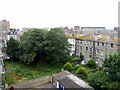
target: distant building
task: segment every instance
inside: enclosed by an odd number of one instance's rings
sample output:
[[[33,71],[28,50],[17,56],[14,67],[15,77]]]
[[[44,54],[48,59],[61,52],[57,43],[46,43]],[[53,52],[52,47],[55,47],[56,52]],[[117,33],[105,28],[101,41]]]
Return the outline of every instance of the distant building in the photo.
[[[2,47],[5,47],[6,46],[7,34],[10,30],[10,22],[5,20],[1,20],[3,21],[0,21],[0,45],[1,43]]]
[[[105,36],[96,35],[88,36],[89,35],[85,36],[78,37],[75,39],[76,43],[75,42],[76,46],[75,54],[78,58],[80,55],[80,54],[84,55],[85,63],[87,63],[89,59],[90,60],[92,57],[100,67],[101,65],[102,67],[102,60],[106,59],[105,58],[105,55],[109,56],[110,53],[114,53],[118,51],[118,47],[120,44],[118,42],[118,37],[114,36],[107,36],[109,35]]]

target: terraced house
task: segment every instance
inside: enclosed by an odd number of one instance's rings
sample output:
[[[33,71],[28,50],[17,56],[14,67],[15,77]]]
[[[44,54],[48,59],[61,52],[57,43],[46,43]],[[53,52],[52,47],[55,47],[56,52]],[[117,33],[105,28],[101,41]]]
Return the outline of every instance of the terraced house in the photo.
[[[99,66],[102,66],[102,62],[103,64],[102,60],[104,60],[106,55],[109,56],[110,53],[113,53],[118,51],[118,46],[119,46],[118,42],[118,38],[117,36],[103,35],[105,36],[101,35],[80,35],[82,36],[78,36],[74,37],[75,41],[75,54],[78,58],[80,54],[84,55],[84,63],[87,63],[89,59],[90,60],[91,58],[95,58],[94,59]],[[73,35],[72,37],[69,37],[73,39]]]

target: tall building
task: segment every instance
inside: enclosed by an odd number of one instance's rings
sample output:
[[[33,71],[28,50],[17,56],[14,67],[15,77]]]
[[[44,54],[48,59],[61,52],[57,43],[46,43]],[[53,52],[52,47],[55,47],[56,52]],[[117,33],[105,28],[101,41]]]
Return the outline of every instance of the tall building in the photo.
[[[0,22],[0,46],[1,48],[6,46],[7,34],[10,30],[10,25],[9,21],[3,20],[1,21]]]

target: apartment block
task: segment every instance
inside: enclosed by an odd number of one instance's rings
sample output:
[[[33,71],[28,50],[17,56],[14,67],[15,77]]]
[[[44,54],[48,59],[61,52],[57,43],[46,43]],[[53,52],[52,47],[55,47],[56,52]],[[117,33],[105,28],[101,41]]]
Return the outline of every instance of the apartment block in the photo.
[[[116,36],[112,36],[112,37],[109,35],[104,36],[106,35],[83,35],[79,36],[75,35],[69,38],[75,39],[75,46],[74,50],[75,48],[75,54],[77,58],[78,56],[79,58],[80,54],[84,55],[84,63],[87,63],[89,59],[90,60],[92,58],[93,58],[99,66],[103,66],[102,65],[103,62],[101,61],[105,59],[105,56],[109,57],[109,54],[117,52],[118,50],[119,43],[118,42],[118,37]],[[72,53],[74,53],[73,51]]]
[[[3,20],[1,21],[0,22],[0,42],[1,48],[6,46],[7,34],[10,30],[10,25],[9,21]]]

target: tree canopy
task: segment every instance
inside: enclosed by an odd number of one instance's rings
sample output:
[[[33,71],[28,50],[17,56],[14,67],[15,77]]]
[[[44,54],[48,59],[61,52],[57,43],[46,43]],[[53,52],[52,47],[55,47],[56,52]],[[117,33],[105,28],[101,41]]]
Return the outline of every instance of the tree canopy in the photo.
[[[65,35],[63,31],[57,28],[53,28],[55,29],[51,29],[50,31],[46,31],[37,29],[28,31],[24,33],[24,35],[20,38],[21,42],[21,46],[20,44],[21,50],[21,61],[22,59],[24,63],[28,65],[34,63],[38,64],[42,62],[52,63],[52,64],[60,62],[66,62],[69,58],[69,52],[70,52],[68,48],[70,47],[70,45],[68,41],[68,39]]]
[[[15,60],[13,61],[19,60],[19,54],[20,56],[19,50],[20,52],[19,44],[20,46],[20,42],[12,38],[11,37],[9,41],[7,41],[7,51],[6,52],[9,57],[13,60]]]
[[[120,52],[116,54],[111,55],[113,54],[109,55],[108,59],[107,57],[106,57],[103,65],[105,73],[106,72],[107,73],[111,80],[115,81],[118,80],[120,81]]]

